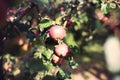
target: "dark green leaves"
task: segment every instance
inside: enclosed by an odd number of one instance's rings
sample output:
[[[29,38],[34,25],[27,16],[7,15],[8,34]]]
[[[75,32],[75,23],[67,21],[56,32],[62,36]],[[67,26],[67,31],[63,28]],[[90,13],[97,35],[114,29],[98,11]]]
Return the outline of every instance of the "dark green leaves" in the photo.
[[[78,67],[78,62],[77,64],[74,60],[70,60],[72,61],[69,61],[69,64],[72,69],[77,69]]]
[[[42,28],[46,28],[50,26],[51,25],[50,20],[46,19],[42,20],[39,24],[39,27]]]
[[[67,71],[60,69],[57,73],[56,75],[59,80],[71,80],[71,73]]]
[[[77,69],[78,68],[78,64],[71,55],[70,57],[69,55],[68,59],[69,63],[69,66],[73,69]]]
[[[101,10],[104,14],[108,14],[109,10],[111,9],[115,9],[117,7],[116,3],[112,2],[108,3],[103,2],[105,3],[101,3]]]
[[[114,9],[118,6],[113,2],[112,2],[108,5],[110,5],[110,8]]]
[[[42,54],[46,59],[50,59],[53,53],[53,51],[49,49],[47,50],[45,50]]]
[[[43,71],[47,69],[45,66],[45,64],[44,66],[42,60],[38,59],[35,59],[33,60],[28,64],[30,69],[34,71]]]

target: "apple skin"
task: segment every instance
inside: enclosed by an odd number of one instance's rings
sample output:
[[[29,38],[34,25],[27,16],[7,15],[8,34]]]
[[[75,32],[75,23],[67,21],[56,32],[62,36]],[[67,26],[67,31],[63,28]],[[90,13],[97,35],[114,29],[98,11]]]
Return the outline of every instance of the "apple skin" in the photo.
[[[55,64],[61,64],[62,63],[64,59],[57,56],[58,55],[53,54],[52,57],[52,62]]]
[[[54,39],[55,40],[59,40],[60,38],[60,40],[64,38],[66,36],[66,32],[64,28],[61,26],[56,25],[52,26],[49,30],[49,33],[50,37]]]
[[[109,18],[105,16],[102,18],[102,22],[107,23],[109,19],[107,19]]]
[[[60,57],[66,57],[70,52],[70,48],[65,44],[59,44],[55,46],[54,50],[56,55]]]
[[[66,25],[66,27],[70,27],[72,24],[73,23],[71,19],[68,19]]]

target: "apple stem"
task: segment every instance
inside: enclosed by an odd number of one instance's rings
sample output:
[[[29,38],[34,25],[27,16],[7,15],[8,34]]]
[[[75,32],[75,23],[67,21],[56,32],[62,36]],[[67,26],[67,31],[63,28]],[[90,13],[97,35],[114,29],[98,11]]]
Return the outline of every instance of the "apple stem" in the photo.
[[[62,44],[64,42],[62,40],[58,39],[57,38],[58,44]]]

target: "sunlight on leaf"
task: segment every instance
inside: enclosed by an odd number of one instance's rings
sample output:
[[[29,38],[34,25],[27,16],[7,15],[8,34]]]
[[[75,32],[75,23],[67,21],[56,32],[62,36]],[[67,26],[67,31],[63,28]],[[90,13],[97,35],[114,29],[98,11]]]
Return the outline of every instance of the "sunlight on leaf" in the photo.
[[[46,28],[50,26],[51,25],[50,20],[46,19],[42,20],[39,24],[39,27],[42,28]]]
[[[65,39],[66,43],[73,46],[77,46],[77,44],[74,39],[74,35],[73,37],[72,33],[68,33]]]

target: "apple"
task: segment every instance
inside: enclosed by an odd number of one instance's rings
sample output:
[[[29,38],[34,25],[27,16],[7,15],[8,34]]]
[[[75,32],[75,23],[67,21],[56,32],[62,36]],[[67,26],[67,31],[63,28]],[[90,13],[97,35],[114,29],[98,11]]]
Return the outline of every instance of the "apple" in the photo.
[[[66,27],[70,27],[72,24],[72,20],[70,19],[68,19],[66,25]]]
[[[57,10],[63,11],[66,9],[62,6],[57,8],[59,9]]]
[[[103,22],[106,23],[107,23],[109,19],[107,18],[109,17],[104,16],[102,19]]]
[[[70,48],[65,44],[59,44],[55,46],[54,50],[56,55],[60,57],[66,57],[70,52]]]
[[[61,64],[63,62],[63,58],[58,57],[57,55],[53,54],[52,57],[52,62],[56,64]]]
[[[54,39],[55,40],[59,40],[60,38],[60,40],[64,38],[66,36],[66,32],[64,28],[63,27],[58,25],[56,25],[52,26],[49,30],[49,33],[50,37]]]

